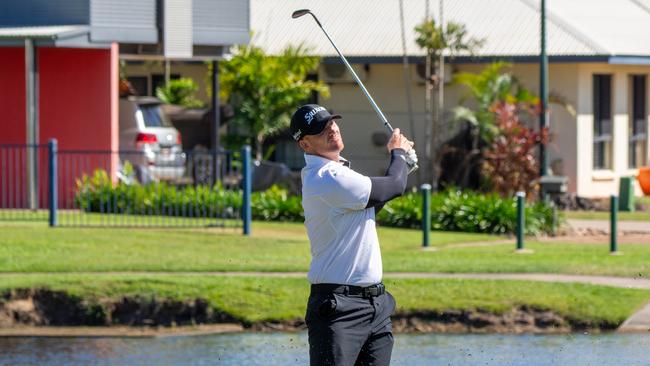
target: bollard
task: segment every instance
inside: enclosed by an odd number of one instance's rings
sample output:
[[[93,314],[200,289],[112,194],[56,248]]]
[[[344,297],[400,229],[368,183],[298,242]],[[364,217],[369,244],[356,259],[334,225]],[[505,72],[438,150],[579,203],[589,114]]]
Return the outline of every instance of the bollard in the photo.
[[[552,238],[557,236],[557,232],[558,222],[559,221],[558,216],[558,211],[557,207],[553,201],[550,201],[550,202],[552,209],[552,223],[551,234]]]
[[[430,202],[432,185],[426,183],[421,185],[422,197],[422,219],[423,241],[423,247],[428,247],[430,243],[431,212],[430,207]]]
[[[57,210],[58,202],[57,192],[58,194],[57,181],[57,139],[50,139],[48,143],[49,176],[49,227],[56,227],[58,224]]]
[[[522,251],[524,248],[524,241],[525,219],[525,192],[516,192],[517,208],[517,222],[516,229],[517,247],[516,247],[518,251]]]
[[[615,195],[611,195],[610,202],[610,253],[613,254],[617,253],[617,221],[618,201],[618,197]]]
[[[251,149],[249,145],[243,146],[241,151],[242,157],[242,173],[243,177],[242,186],[243,192],[242,209],[243,231],[243,235],[250,235],[252,215],[251,212],[251,189],[252,185],[251,178]]]

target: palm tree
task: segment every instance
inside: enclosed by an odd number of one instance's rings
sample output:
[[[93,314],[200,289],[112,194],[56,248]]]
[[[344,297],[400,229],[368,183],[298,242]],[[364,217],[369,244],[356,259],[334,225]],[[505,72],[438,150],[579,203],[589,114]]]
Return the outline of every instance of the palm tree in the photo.
[[[307,56],[307,50],[301,46],[288,48],[279,56],[269,56],[260,48],[249,44],[236,47],[232,59],[220,63],[221,83],[222,96],[228,99],[235,109],[233,122],[243,127],[248,135],[253,140],[256,159],[261,160],[263,155],[262,148],[266,138],[283,130],[289,126],[291,113],[315,91],[324,97],[329,97],[329,89],[324,83],[306,80],[307,74],[317,69],[320,61],[318,57]]]
[[[454,78],[454,83],[462,84],[468,89],[468,93],[462,98],[461,103],[471,97],[477,102],[474,110],[464,106],[454,107],[454,121],[467,121],[477,128],[480,137],[489,142],[495,137],[498,132],[494,122],[494,114],[490,108],[499,101],[515,104],[524,104],[535,105],[539,103],[539,98],[526,89],[517,77],[510,72],[503,71],[512,67],[511,63],[501,62],[496,62],[489,65],[478,74],[468,73],[459,73]],[[575,116],[575,109],[567,99],[558,93],[552,92],[549,97],[549,103],[561,106],[571,115]]]
[[[504,103],[521,107],[521,111],[529,111],[539,104],[539,98],[526,89],[516,76],[507,70],[513,65],[503,62],[496,62],[487,66],[479,74],[467,73],[459,73],[454,78],[454,82],[464,85],[467,89],[467,93],[461,100],[461,104],[471,97],[475,103],[475,108],[471,109],[465,106],[454,107],[454,120],[469,123],[470,128],[465,132],[467,150],[463,155],[463,161],[454,165],[462,167],[456,170],[458,176],[467,176],[472,170],[482,166],[484,151],[502,132],[499,128],[496,119],[495,106]],[[565,98],[556,93],[551,93],[549,102],[560,105],[571,114],[575,116],[575,109]],[[534,113],[523,113],[515,118],[522,118],[526,115],[533,116],[536,111],[532,110]],[[458,177],[454,177],[451,181],[463,181]],[[453,152],[453,148],[447,148],[447,152]]]
[[[432,157],[431,150],[432,152],[431,144],[435,150],[437,144],[432,141],[432,134],[435,139],[442,124],[442,107],[441,102],[434,107],[432,100],[432,91],[434,87],[434,83],[440,83],[444,81],[437,76],[441,75],[441,70],[443,66],[441,60],[443,54],[452,59],[460,54],[466,53],[470,55],[483,45],[484,40],[470,37],[464,24],[452,22],[448,22],[445,27],[441,25],[436,25],[435,20],[429,19],[414,28],[417,34],[416,42],[419,47],[426,50],[426,94],[425,96],[427,125],[426,134],[426,145],[425,149],[428,160],[431,162]],[[436,178],[432,170],[429,180],[433,182]],[[433,66],[435,76],[431,76],[431,71],[430,66]],[[433,120],[434,109],[437,118]]]

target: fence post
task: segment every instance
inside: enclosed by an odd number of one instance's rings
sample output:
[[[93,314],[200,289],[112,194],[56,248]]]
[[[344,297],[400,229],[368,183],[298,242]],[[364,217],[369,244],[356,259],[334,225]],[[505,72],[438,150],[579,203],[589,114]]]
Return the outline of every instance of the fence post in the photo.
[[[242,209],[243,231],[243,235],[250,235],[251,227],[250,229],[252,219],[251,210],[251,149],[249,145],[243,146],[241,151],[243,168],[242,169],[243,179],[242,184],[243,192]]]
[[[524,248],[524,242],[525,220],[525,192],[520,191],[516,193],[517,207],[517,219],[516,232],[517,248],[516,246],[517,251],[522,251]]]
[[[58,225],[57,214],[58,199],[57,195],[58,191],[57,186],[57,180],[58,176],[57,171],[57,139],[50,139],[48,143],[49,176],[49,226],[54,227]]]
[[[430,243],[431,216],[430,203],[432,185],[426,183],[421,185],[422,197],[422,219],[423,241],[423,247],[428,247]]]
[[[610,200],[610,254],[617,254],[617,220],[618,202],[619,204],[617,195],[612,194]]]

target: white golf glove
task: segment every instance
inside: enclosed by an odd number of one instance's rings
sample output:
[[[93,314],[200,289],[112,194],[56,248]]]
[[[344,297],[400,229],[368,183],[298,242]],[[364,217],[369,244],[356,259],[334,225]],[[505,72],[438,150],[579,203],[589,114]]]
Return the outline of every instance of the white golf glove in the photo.
[[[410,149],[406,154],[406,162],[409,168],[408,174],[412,173],[418,169],[418,158],[415,149]]]

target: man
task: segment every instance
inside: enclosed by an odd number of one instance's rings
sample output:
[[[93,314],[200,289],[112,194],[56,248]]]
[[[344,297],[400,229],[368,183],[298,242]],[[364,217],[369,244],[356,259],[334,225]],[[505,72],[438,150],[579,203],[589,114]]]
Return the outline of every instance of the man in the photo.
[[[302,203],[305,215],[305,223],[310,241],[312,259],[308,276],[311,288],[305,319],[308,327],[311,365],[390,365],[393,339],[390,315],[395,311],[395,300],[385,289],[382,283],[382,262],[375,224],[375,215],[387,201],[404,193],[408,173],[407,154],[414,145],[395,129],[387,145],[392,160],[384,177],[366,177],[350,169],[349,162],[340,156],[344,146],[336,121],[341,115],[332,115],[323,107],[313,104],[301,106],[292,116],[290,132],[305,153],[306,166],[302,171]]]

